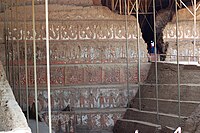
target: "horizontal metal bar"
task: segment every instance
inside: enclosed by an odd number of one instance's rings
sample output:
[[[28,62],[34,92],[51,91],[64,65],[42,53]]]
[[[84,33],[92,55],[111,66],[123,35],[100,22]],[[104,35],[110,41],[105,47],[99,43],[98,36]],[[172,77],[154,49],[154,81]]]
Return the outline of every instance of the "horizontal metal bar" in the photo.
[[[196,11],[199,9],[200,5],[200,4],[199,4],[196,9]]]
[[[186,3],[182,2],[182,0],[179,1],[183,4],[183,5],[189,12],[194,18],[194,13],[187,7],[188,6],[184,4]]]

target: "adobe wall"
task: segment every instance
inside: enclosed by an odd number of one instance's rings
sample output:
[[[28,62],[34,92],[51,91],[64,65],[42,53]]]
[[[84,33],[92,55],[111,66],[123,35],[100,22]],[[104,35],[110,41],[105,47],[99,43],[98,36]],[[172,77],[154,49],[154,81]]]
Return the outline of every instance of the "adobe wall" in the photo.
[[[198,57],[200,53],[200,14],[200,10],[197,11],[197,26],[196,41],[195,54],[196,58],[195,59],[187,57],[188,56],[192,56],[193,54],[193,43],[194,39],[193,30],[194,24],[193,20],[193,16],[189,13],[187,9],[182,9],[178,11],[179,18],[178,19],[178,26],[179,24],[178,30],[179,46],[180,56],[186,56],[184,57],[180,57],[180,60],[183,61],[189,61],[195,60],[193,61],[198,61]],[[176,38],[176,16],[174,15],[172,22],[168,23],[164,31],[164,40],[169,42],[169,46],[167,54],[170,55],[177,55]],[[176,60],[176,57],[174,56],[169,57],[168,55],[167,60]],[[191,11],[194,9],[190,8]]]
[[[100,6],[83,7],[79,6],[53,5],[49,5],[49,11],[50,43],[51,79],[51,85],[52,109],[56,111],[60,111],[69,105],[77,110],[75,114],[69,114],[65,112],[53,113],[53,124],[54,128],[58,127],[58,120],[61,118],[62,123],[65,123],[76,119],[78,125],[87,125],[90,129],[97,128],[104,129],[112,127],[117,119],[120,118],[124,111],[122,108],[127,106],[127,100],[128,94],[126,76],[127,78],[126,49],[125,16],[121,16],[113,13],[108,8]],[[45,24],[45,17],[43,5],[36,5],[36,34],[37,56],[37,68],[38,94],[40,106],[40,111],[47,111],[47,105],[46,72]],[[9,21],[9,38],[9,46],[11,46],[12,39],[14,43],[14,73],[16,81],[14,85],[17,94],[18,81],[17,76],[18,71],[17,64],[17,46],[16,37],[19,38],[20,46],[21,78],[20,83],[22,87],[22,101],[26,101],[25,92],[25,83],[24,50],[24,24],[22,20],[24,19],[24,7],[19,7],[19,28],[17,28],[15,24],[11,29],[11,24]],[[128,34],[129,76],[129,93],[130,97],[134,97],[137,91],[137,62],[138,58],[137,53],[137,40],[136,19],[132,16],[128,16]],[[28,50],[28,59],[29,63],[28,70],[29,100],[31,105],[34,98],[33,53],[32,52],[32,23],[31,6],[27,6],[27,30],[26,35]],[[149,67],[146,63],[147,59],[146,52],[147,54],[146,45],[140,35],[141,61],[142,61],[141,72],[142,82],[146,77]],[[10,20],[10,12],[6,11],[8,15],[7,19]],[[66,125],[62,125],[63,130],[66,129]],[[3,20],[3,14],[1,17],[1,23]],[[20,103],[25,107],[26,103]],[[12,63],[11,56],[10,58],[10,63]],[[11,49],[8,53],[12,53]],[[19,101],[19,97],[15,98]],[[4,44],[1,50],[3,50]]]
[[[11,133],[20,132],[27,133],[31,133],[31,132],[30,128],[29,128],[25,117],[21,109],[16,101],[11,88],[6,78],[5,72],[4,71],[3,66],[0,61],[0,132],[4,132],[4,133],[8,132]]]

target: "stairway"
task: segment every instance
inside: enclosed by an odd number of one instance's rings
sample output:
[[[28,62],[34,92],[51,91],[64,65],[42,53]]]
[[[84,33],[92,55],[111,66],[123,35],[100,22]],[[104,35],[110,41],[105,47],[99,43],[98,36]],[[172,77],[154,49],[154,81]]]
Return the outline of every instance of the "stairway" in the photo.
[[[141,86],[141,111],[139,108],[139,93],[137,93],[136,97],[132,100],[131,104],[131,108],[128,108],[125,113],[123,119],[118,120],[115,125],[113,131],[115,133],[132,133],[137,130],[142,133],[168,133],[173,132],[173,130],[180,126],[182,126],[184,122],[191,114],[200,103],[199,96],[200,98],[200,90],[198,84],[200,81],[200,67],[193,65],[180,65],[180,113],[181,115],[179,119],[179,115],[178,88],[177,81],[177,64],[165,63],[158,63],[158,82],[157,86],[158,90],[158,99],[156,99],[156,95],[155,72],[155,65],[153,62],[149,71],[148,76],[145,82]],[[158,110],[157,107],[157,101],[158,103]]]

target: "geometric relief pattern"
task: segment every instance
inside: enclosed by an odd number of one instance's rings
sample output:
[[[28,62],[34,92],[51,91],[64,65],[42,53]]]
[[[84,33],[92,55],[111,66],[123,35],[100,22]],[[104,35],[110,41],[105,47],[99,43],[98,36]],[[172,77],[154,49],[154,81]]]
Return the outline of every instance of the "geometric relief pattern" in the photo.
[[[65,84],[68,85],[72,85],[83,84],[84,80],[84,69],[79,67],[80,66],[73,66],[71,67],[66,67],[65,74]]]
[[[52,121],[52,127],[53,131],[55,131],[57,133],[75,133],[75,128],[76,122],[75,117],[75,113],[63,112],[52,112],[52,119],[51,117]],[[43,114],[44,121],[48,124],[49,120],[48,113],[44,113],[46,114]]]
[[[195,30],[197,31],[195,35],[193,31],[194,23],[193,21],[181,21],[179,26],[178,29],[179,47],[179,60],[182,61],[198,61],[198,60],[200,53],[200,44],[199,42],[200,34],[199,30]],[[176,37],[176,27],[175,23],[169,23],[164,30],[164,40],[168,42],[169,42],[169,47],[167,52],[168,56],[167,57],[167,61],[176,61],[177,59],[177,47],[175,39]],[[200,23],[198,22],[196,26],[198,27],[195,29],[199,29],[200,27]],[[196,45],[194,46],[194,38],[196,38]],[[190,57],[194,55],[196,56],[194,57]],[[194,49],[192,48],[194,47]]]
[[[101,79],[102,81],[102,71],[101,67],[97,67],[89,66],[85,68],[85,77],[84,75],[85,79],[85,83],[94,84],[94,83],[98,84],[102,82]]]
[[[103,82],[106,83],[119,83],[120,81],[120,67],[114,66],[115,67],[110,68],[112,67],[107,67],[103,68]]]
[[[51,78],[50,76],[51,80],[51,85],[60,86],[64,85],[64,75],[65,73],[64,72],[65,68],[63,67],[51,67],[50,71],[51,69],[50,75],[51,73]]]
[[[77,114],[77,125],[86,125],[90,128],[89,129],[95,128],[104,129],[112,127],[117,120],[118,119],[122,118],[123,114],[123,112],[114,112],[102,113],[98,112],[100,113],[87,113]]]
[[[123,78],[122,81],[122,83],[126,83],[127,81],[127,77],[129,82],[129,83],[134,84],[132,83],[137,83],[138,81],[138,77],[137,72],[138,74],[137,67],[136,65],[131,65],[133,66],[129,66],[128,69],[128,78],[127,75],[127,66],[122,69],[121,79],[122,78]]]
[[[52,125],[53,129],[55,132],[59,132],[74,133],[75,131],[75,126],[87,126],[90,130],[95,129],[109,129],[114,126],[114,123],[119,119],[123,117],[124,111],[110,111],[107,113],[100,112],[95,113],[91,113],[67,112],[52,112]],[[42,115],[46,123],[48,124],[48,113],[46,113]]]
[[[37,71],[36,69],[37,75],[37,82],[38,86],[46,86],[47,82],[47,75],[46,70],[47,72],[46,67],[37,67]],[[34,85],[34,69],[35,68],[31,67],[29,69],[29,85],[32,86]]]

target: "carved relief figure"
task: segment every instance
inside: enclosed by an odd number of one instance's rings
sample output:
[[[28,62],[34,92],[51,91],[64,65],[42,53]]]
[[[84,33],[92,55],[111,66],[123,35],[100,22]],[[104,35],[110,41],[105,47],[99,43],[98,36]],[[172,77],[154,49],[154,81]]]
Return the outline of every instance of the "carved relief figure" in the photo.
[[[115,98],[113,93],[111,92],[107,99],[108,103],[109,101],[109,106],[110,108],[115,107],[114,103],[115,105]]]
[[[80,102],[79,100],[80,104],[80,107],[85,107],[85,96],[84,98],[83,93],[82,95],[80,91],[79,93],[79,98]]]
[[[94,108],[95,103],[96,99],[94,95],[91,93],[90,92],[88,99],[89,106],[90,108]]]
[[[98,98],[99,98],[99,104],[100,108],[104,108],[105,99],[102,93],[101,92]]]
[[[125,104],[126,106],[126,99],[125,95],[121,92],[117,97],[116,102],[117,100],[118,106],[119,107],[124,107]]]

